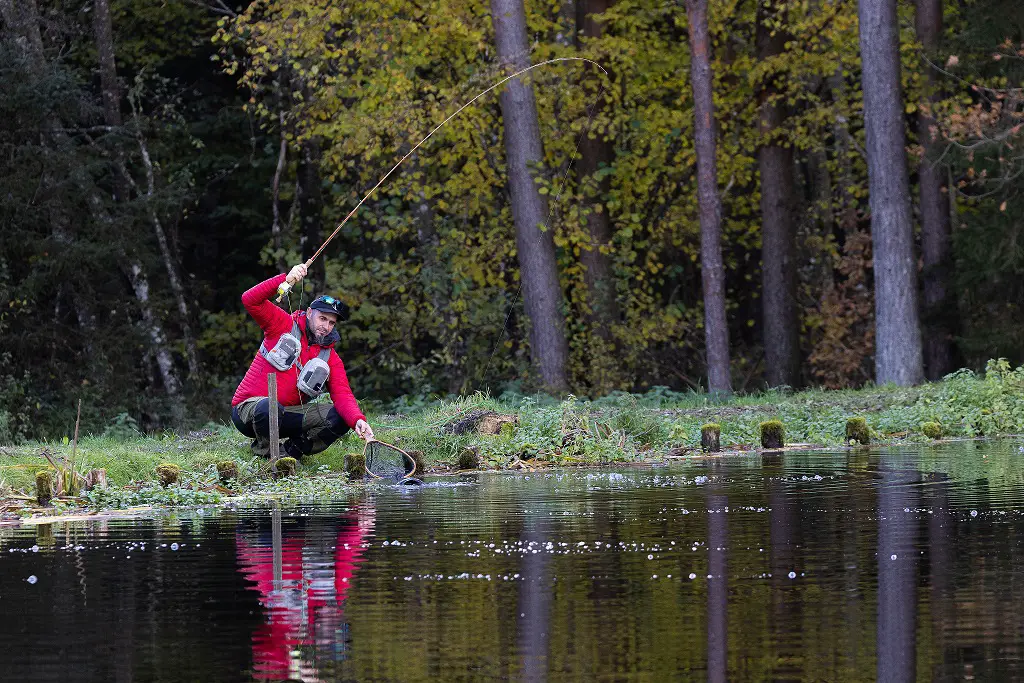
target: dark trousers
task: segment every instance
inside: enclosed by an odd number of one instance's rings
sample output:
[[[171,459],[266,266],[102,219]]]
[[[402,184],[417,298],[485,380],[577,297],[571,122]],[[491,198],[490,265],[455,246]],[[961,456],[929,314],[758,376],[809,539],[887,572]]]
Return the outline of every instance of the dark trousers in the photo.
[[[295,406],[278,406],[279,435],[283,440],[282,447],[283,455],[299,458],[324,451],[335,441],[350,430],[332,404],[316,403]],[[253,439],[251,446],[253,454],[262,457],[270,457],[269,430],[270,414],[269,399],[253,397],[232,408],[232,422],[243,435]]]

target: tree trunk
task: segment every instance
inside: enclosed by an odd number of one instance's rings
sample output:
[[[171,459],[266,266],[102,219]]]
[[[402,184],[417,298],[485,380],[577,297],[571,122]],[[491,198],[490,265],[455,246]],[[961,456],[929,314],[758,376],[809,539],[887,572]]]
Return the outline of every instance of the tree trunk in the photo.
[[[599,170],[610,165],[613,159],[613,146],[601,130],[584,136],[580,142],[578,170],[583,192],[589,240],[580,254],[589,309],[588,322],[598,336],[609,343],[612,339],[611,327],[620,318],[614,276],[610,256],[601,249],[611,249],[612,230],[608,212],[602,205],[610,188],[609,176],[598,179],[593,178]],[[576,49],[583,53],[584,39],[596,39],[602,35],[603,25],[595,16],[606,11],[614,4],[614,0],[576,0]],[[598,101],[593,104],[592,118],[599,116],[604,102]],[[588,89],[589,97],[597,94]]]
[[[800,363],[798,318],[796,305],[795,220],[794,160],[792,146],[779,140],[778,134],[785,126],[788,113],[784,102],[771,99],[777,92],[777,77],[772,76],[760,92],[760,132],[765,141],[759,152],[762,224],[762,294],[766,377],[769,387],[799,385]],[[758,20],[756,30],[758,60],[765,60],[783,53],[788,35],[779,29],[772,32],[771,26],[779,14],[776,6],[762,0],[758,6]]]
[[[198,378],[199,374],[197,346],[189,322],[189,314],[184,287],[178,273],[178,266],[171,252],[164,228],[153,205],[155,189],[155,178],[153,166],[144,137],[138,123],[138,112],[134,112],[135,118],[134,132],[141,155],[146,175],[147,186],[145,191],[147,212],[153,228],[180,316],[186,358],[190,376]],[[105,123],[112,127],[120,127],[123,122],[120,106],[120,91],[116,70],[112,23],[108,0],[94,0],[94,31],[98,55]],[[134,183],[120,157],[116,164],[122,177],[121,182],[115,182],[119,201],[128,200],[128,186]],[[146,303],[139,299],[140,306],[144,309],[149,307],[147,294]],[[145,315],[156,318],[150,309]],[[141,265],[135,263],[132,267],[141,270]],[[162,354],[158,351],[157,356],[159,362]],[[133,288],[138,294],[138,290],[133,283]]]
[[[923,379],[921,337],[919,324],[916,267],[913,254],[913,240],[901,90],[896,0],[859,0],[860,42],[870,200],[876,311],[876,380],[877,384],[894,383],[901,386],[919,384]]]
[[[149,283],[141,264],[125,256],[123,270],[131,285],[139,304],[145,333],[149,337],[163,384],[167,393],[172,398],[177,400],[180,396],[180,386],[170,350],[161,324],[153,312],[153,307],[150,301],[149,288]]]
[[[567,370],[568,348],[564,326],[563,298],[559,280],[552,229],[547,225],[548,205],[531,177],[530,168],[544,161],[533,87],[518,79],[510,81],[500,95],[513,215],[516,228],[516,241],[525,308],[530,324],[530,344],[532,361],[546,390],[557,393],[568,390]],[[490,0],[499,60],[503,67],[519,70],[529,64],[526,19],[522,0]]]
[[[694,99],[695,129],[694,133],[697,162],[698,197],[701,231],[701,260],[705,315],[705,332],[709,387],[712,392],[731,393],[724,273],[721,245],[721,202],[717,185],[716,138],[713,98],[713,80],[711,68],[710,39],[707,17],[707,0],[686,0],[691,52],[691,81]]]
[[[308,139],[300,143],[297,174],[297,200],[299,205],[300,237],[303,260],[308,260],[323,243],[323,201],[321,187],[320,167],[322,154],[320,145],[316,140]],[[310,284],[314,296],[321,294],[326,282],[326,257],[322,253],[310,268],[306,279]]]
[[[931,133],[936,120],[922,110],[917,117],[918,139],[925,152],[919,168],[920,210],[922,229],[924,338],[923,342],[924,366],[928,380],[939,380],[954,369],[955,349],[953,339],[955,332],[955,302],[950,301],[947,293],[951,276],[951,231],[948,194],[944,192],[945,170],[936,164],[941,154],[941,145]],[[918,39],[927,53],[935,53],[942,33],[943,13],[941,0],[916,0],[916,30]],[[926,70],[931,102],[938,101],[936,77],[933,69]]]

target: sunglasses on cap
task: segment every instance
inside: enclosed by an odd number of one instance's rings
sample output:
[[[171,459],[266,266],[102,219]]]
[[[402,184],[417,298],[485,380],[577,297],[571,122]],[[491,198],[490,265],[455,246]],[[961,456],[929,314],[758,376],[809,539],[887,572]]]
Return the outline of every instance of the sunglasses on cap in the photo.
[[[323,295],[313,300],[310,305],[311,309],[336,314],[340,322],[348,319],[349,315],[349,307],[343,302],[329,295]]]

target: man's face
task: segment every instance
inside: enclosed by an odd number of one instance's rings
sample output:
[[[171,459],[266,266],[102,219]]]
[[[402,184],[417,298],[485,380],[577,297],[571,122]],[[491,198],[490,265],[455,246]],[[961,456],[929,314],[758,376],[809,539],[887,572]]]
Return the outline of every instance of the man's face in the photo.
[[[312,328],[315,335],[322,338],[331,333],[335,328],[338,318],[336,314],[310,309],[308,310],[308,321]]]

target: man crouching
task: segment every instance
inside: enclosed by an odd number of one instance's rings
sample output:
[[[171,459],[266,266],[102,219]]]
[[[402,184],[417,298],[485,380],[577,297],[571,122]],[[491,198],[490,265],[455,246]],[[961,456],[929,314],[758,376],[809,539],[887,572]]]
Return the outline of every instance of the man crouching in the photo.
[[[323,451],[351,428],[364,440],[374,440],[374,435],[350,388],[343,363],[333,347],[341,339],[335,325],[348,318],[348,306],[331,296],[319,296],[304,310],[290,315],[270,300],[284,280],[295,286],[308,273],[304,264],[298,264],[288,273],[275,276],[247,290],[242,296],[243,305],[262,329],[264,338],[259,350],[235,392],[232,402],[232,422],[241,433],[253,439],[251,447],[254,455],[270,458],[268,376],[274,372],[277,376],[279,432],[284,441],[281,454],[297,458]],[[333,404],[310,402],[325,391],[329,394]]]

